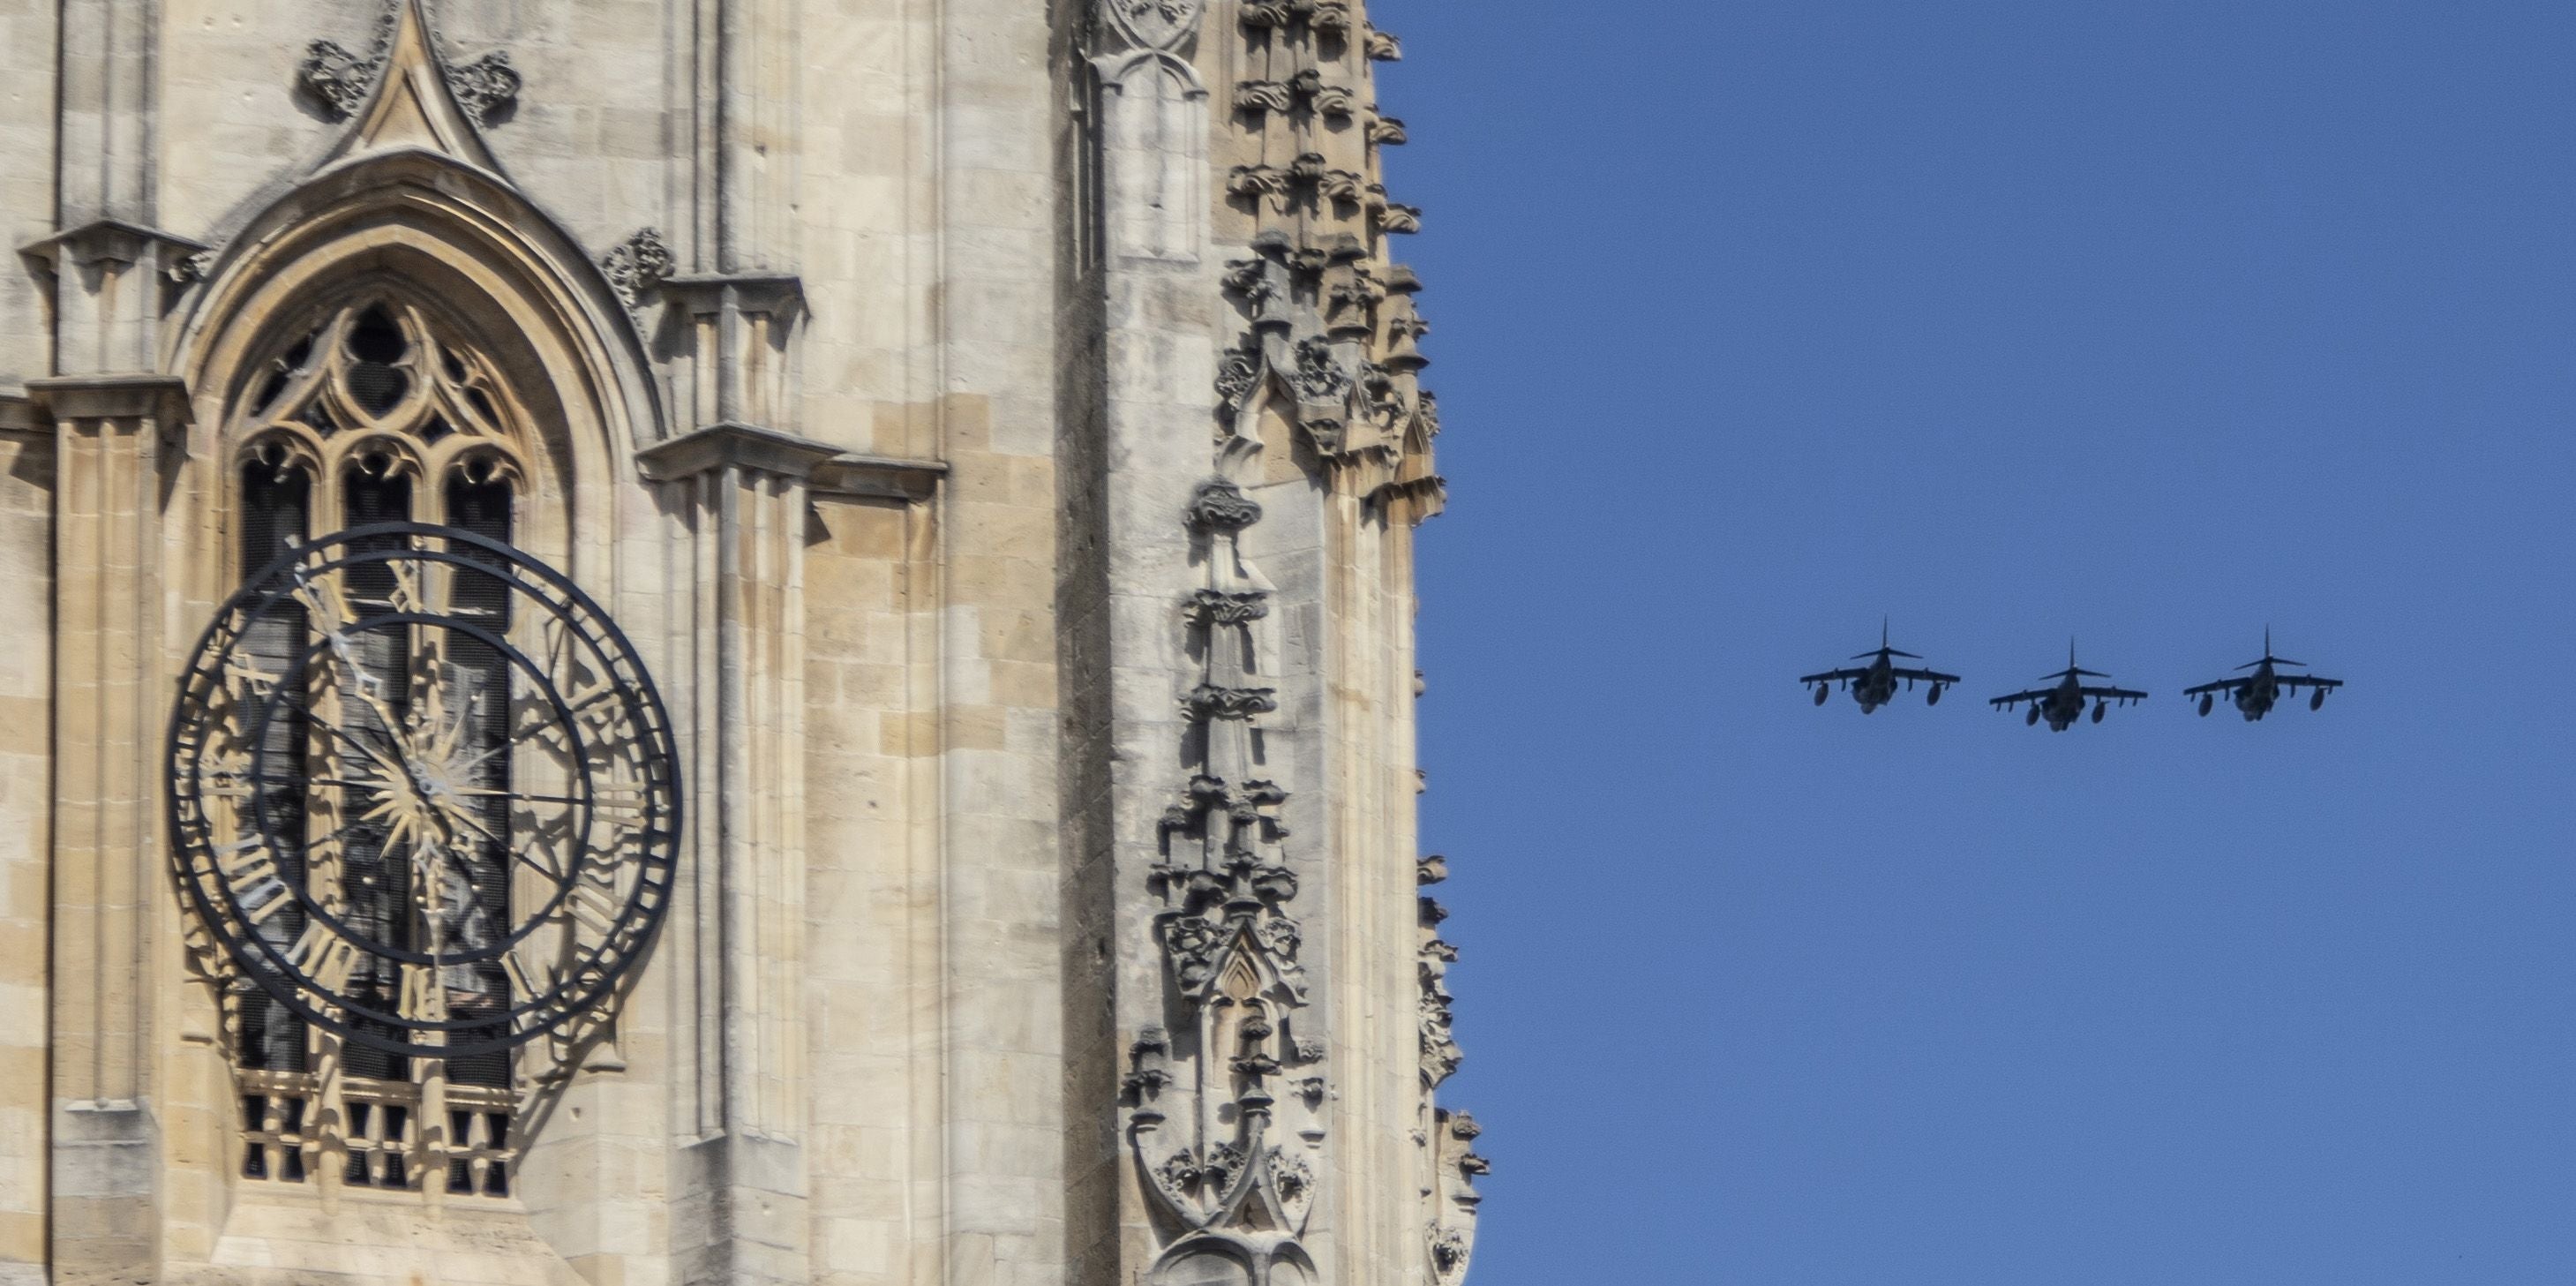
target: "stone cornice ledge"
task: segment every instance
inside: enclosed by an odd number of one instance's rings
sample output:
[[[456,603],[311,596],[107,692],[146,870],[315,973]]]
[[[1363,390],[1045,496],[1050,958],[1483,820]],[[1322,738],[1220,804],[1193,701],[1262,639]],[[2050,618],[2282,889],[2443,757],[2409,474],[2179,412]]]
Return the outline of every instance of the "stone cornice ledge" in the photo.
[[[65,229],[20,247],[19,253],[56,270],[66,255],[78,264],[106,260],[124,263],[138,262],[151,247],[168,250],[173,261],[209,249],[203,243],[119,219],[103,218]]]
[[[677,481],[716,468],[735,467],[801,480],[820,492],[911,500],[927,499],[949,470],[943,462],[879,457],[850,453],[804,437],[737,422],[718,423],[645,449],[638,456],[639,469],[649,482]]]
[[[86,376],[60,376],[28,380],[26,390],[39,410],[54,419],[156,419],[165,434],[191,421],[187,382],[177,376],[154,374],[123,374]]]
[[[638,464],[645,479],[657,482],[675,481],[717,468],[733,467],[802,480],[810,478],[817,467],[837,454],[836,449],[805,437],[727,420],[648,447],[638,453]]]

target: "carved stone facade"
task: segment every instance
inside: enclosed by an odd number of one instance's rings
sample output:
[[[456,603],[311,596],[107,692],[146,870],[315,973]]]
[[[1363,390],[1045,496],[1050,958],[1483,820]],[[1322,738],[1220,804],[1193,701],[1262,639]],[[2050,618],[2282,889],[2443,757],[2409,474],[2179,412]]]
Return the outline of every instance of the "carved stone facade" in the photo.
[[[1393,252],[1422,216],[1389,196],[1380,157],[1407,133],[1377,109],[1376,68],[1399,53],[1357,0],[680,0],[664,5],[338,0],[68,0],[0,12],[0,210],[19,255],[0,277],[0,1110],[0,1284],[1060,1283],[1064,1286],[1454,1286],[1473,1251],[1476,1123],[1435,1099],[1458,1062],[1433,885],[1447,865],[1416,850],[1412,533],[1443,504],[1415,278]],[[428,601],[407,581],[361,610],[321,593],[210,679],[193,646],[253,575],[380,519],[480,534],[557,573],[618,626],[667,710],[674,817],[653,932],[613,990],[501,1053],[468,1053],[477,998],[535,989],[509,955],[479,975],[433,945],[399,976],[400,1013],[444,1024],[419,1047],[368,1036],[360,1001],[299,1017],[244,952],[263,940],[300,967],[321,959],[269,900],[229,926],[190,888],[298,887],[323,919],[488,929],[529,876],[420,878],[345,793],[379,777],[427,818],[458,792],[547,801],[548,766],[514,749],[498,788],[448,781],[405,748],[277,731],[281,691],[327,711],[436,691],[465,662],[365,659],[357,627]],[[261,811],[287,789],[317,858],[284,874],[232,844],[191,867],[180,832]],[[183,679],[262,756],[192,742],[199,778],[173,786]],[[496,693],[554,663],[515,647],[537,627],[471,604],[452,620],[492,619]],[[507,805],[489,814],[496,854],[539,852],[545,826]],[[449,757],[461,773],[518,743],[515,697],[492,704],[499,749]],[[429,696],[381,726],[462,727]],[[349,670],[327,693],[298,656]]]

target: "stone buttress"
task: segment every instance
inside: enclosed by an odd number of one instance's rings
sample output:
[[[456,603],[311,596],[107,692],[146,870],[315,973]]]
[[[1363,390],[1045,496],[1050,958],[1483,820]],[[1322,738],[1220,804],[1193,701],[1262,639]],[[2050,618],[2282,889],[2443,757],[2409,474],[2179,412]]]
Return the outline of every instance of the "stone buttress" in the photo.
[[[1071,835],[1111,875],[1093,915],[1108,949],[1111,1003],[1072,1044],[1116,1059],[1120,1122],[1113,1189],[1123,1233],[1083,1262],[1085,1282],[1450,1284],[1464,1277],[1475,1225],[1473,1119],[1437,1106],[1434,1091],[1458,1064],[1443,975],[1456,953],[1433,929],[1445,913],[1421,889],[1445,875],[1445,862],[1419,857],[1415,835],[1413,530],[1445,500],[1432,460],[1437,404],[1421,387],[1419,280],[1392,256],[1393,237],[1419,229],[1420,212],[1388,197],[1380,159],[1406,132],[1377,108],[1373,67],[1400,54],[1354,0],[1098,0],[1074,37],[1088,70],[1072,88],[1085,113],[1073,307],[1097,308],[1103,377],[1066,431],[1098,438],[1069,492],[1067,548],[1096,547],[1091,565],[1067,575],[1070,679],[1106,683],[1108,697],[1076,720]]]

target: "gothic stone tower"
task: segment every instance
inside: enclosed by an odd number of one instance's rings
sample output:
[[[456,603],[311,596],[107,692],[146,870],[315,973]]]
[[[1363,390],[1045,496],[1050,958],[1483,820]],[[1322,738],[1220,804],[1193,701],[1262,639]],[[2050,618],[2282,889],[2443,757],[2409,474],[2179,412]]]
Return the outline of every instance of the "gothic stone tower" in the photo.
[[[1399,47],[1346,0],[1,0],[0,211],[17,252],[0,286],[0,1286],[183,1283],[1453,1286],[1471,1251],[1475,1124],[1432,1101],[1455,1062],[1431,884],[1446,874],[1415,842],[1413,532],[1442,505],[1413,276],[1392,254],[1419,214],[1387,196],[1379,161],[1405,131],[1376,108],[1375,72]]]

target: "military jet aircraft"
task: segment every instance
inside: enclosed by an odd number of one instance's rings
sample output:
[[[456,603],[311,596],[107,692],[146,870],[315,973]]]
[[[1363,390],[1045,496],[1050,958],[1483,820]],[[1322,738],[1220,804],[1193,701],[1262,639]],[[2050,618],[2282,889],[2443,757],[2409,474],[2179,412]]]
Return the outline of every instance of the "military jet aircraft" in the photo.
[[[2303,686],[2314,689],[2308,703],[2311,710],[2320,709],[2328,691],[2342,686],[2342,681],[2305,675],[2286,675],[2276,672],[2276,665],[2302,666],[2306,663],[2273,656],[2268,626],[2265,633],[2265,653],[2260,660],[2237,667],[2254,673],[2185,689],[2185,697],[2198,697],[2198,713],[2204,717],[2211,713],[2217,695],[2227,694],[2247,722],[2259,721],[2273,709],[2284,688],[2294,692]]]
[[[1909,691],[1917,681],[1930,684],[1926,704],[1937,704],[1945,687],[1960,682],[1959,676],[1923,669],[1895,667],[1892,658],[1923,659],[1915,654],[1895,649],[1888,644],[1887,626],[1883,620],[1881,648],[1857,654],[1850,659],[1871,661],[1866,667],[1839,669],[1801,677],[1800,682],[1813,688],[1815,705],[1823,705],[1835,682],[1845,684],[1865,715],[1892,701],[1898,680],[1903,680]]]
[[[2069,668],[2043,678],[2056,681],[2052,687],[2036,688],[1990,700],[1992,707],[2008,710],[2020,702],[2032,703],[2024,723],[2035,726],[2044,716],[2052,731],[2062,732],[2072,725],[2083,712],[2087,699],[2093,700],[2092,721],[2101,722],[2111,701],[2125,705],[2146,699],[2146,692],[2116,687],[2084,685],[2081,680],[2086,677],[2111,678],[2108,674],[2082,669],[2075,664],[2074,645],[2070,639]]]

